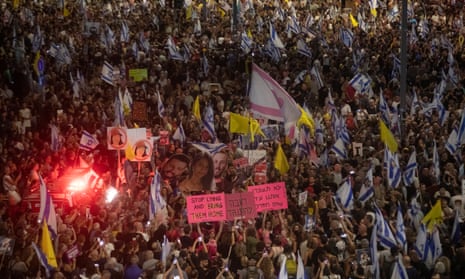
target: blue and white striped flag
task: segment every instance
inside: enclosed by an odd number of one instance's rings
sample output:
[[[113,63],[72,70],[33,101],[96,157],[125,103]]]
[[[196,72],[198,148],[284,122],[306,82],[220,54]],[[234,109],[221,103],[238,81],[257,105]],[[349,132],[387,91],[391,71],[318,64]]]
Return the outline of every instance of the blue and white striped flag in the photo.
[[[352,187],[350,182],[347,178],[339,187],[336,192],[336,200],[341,204],[344,209],[348,210],[352,210],[353,208],[353,203],[354,201]]]
[[[365,204],[370,198],[374,196],[373,174],[373,169],[374,168],[370,167],[366,174],[364,183],[362,185],[358,196],[358,200],[362,203]]]
[[[458,134],[457,136],[458,131],[457,127],[454,127],[449,136],[447,141],[445,145],[445,149],[458,161],[460,161],[460,154],[458,154],[459,145],[458,140]]]
[[[303,39],[299,39],[297,42],[297,49],[298,53],[302,55],[310,58],[312,57],[312,53],[310,49],[307,45]]]
[[[421,111],[423,109],[422,104],[419,100],[417,96],[417,94],[415,90],[413,90],[413,98],[411,104],[410,115],[412,115],[416,114],[416,109],[419,108],[420,108]]]
[[[191,142],[190,144],[199,150],[203,152],[204,152],[208,153],[212,155],[218,152],[227,147],[227,145],[223,143],[215,143],[197,142]]]
[[[123,106],[121,100],[122,98],[120,90],[116,95],[115,93],[114,110],[114,114],[115,112],[114,119],[114,126],[123,127],[125,127],[126,126],[124,116],[124,111]]]
[[[407,252],[407,242],[403,216],[402,211],[400,204],[398,204],[397,207],[396,228],[395,226],[396,232],[395,236],[397,241],[397,242],[401,248],[405,255]]]
[[[113,83],[113,67],[109,62],[105,61],[104,61],[101,72],[101,79],[107,83],[111,85],[115,85]]]
[[[157,103],[158,113],[161,118],[165,117],[164,116],[165,108],[164,106],[159,92],[157,92]]]
[[[156,214],[162,210],[166,207],[166,202],[161,194],[161,185],[162,181],[160,173],[156,171],[151,183],[150,188],[149,212],[149,220],[153,220]]]
[[[377,230],[376,231],[377,237],[380,242],[381,245],[388,249],[392,248],[397,246],[396,239],[390,228],[388,223],[385,219],[380,209],[376,206],[375,207],[375,214],[377,226]],[[372,232],[375,233],[375,231]]]
[[[85,130],[84,130],[81,137],[79,149],[85,150],[87,151],[91,151],[95,149],[98,146],[99,142],[94,136]]]
[[[121,24],[121,30],[120,41],[123,42],[129,42],[130,38],[130,34],[128,25],[127,25],[126,21],[122,21]]]
[[[440,175],[441,177],[440,168],[440,162],[439,155],[437,149],[437,145],[435,140],[433,140],[433,161],[434,175],[438,182],[440,181]]]
[[[433,268],[436,261],[442,254],[442,246],[440,240],[439,231],[440,230],[436,229],[432,232],[432,234],[426,237],[425,249],[424,251],[423,258],[423,262],[424,260],[426,266],[431,269]]]
[[[39,25],[37,25],[36,30],[36,31],[33,36],[32,45],[32,50],[34,53],[38,51],[39,51],[42,46],[43,42],[43,38],[41,30]]]
[[[426,39],[429,34],[430,29],[429,31],[428,21],[425,19],[421,19],[419,23],[418,28],[419,35],[421,39]]]
[[[381,114],[381,118],[385,124],[389,127],[390,127],[391,123],[390,113],[390,109],[388,104],[383,95],[382,91],[380,91],[379,104],[379,110]]]
[[[461,220],[459,215],[460,211],[459,210],[455,210],[455,214],[453,226],[452,227],[450,239],[451,243],[455,245],[459,244],[460,241],[462,236],[461,227],[462,220]]]
[[[247,33],[244,30],[241,35],[241,46],[240,44],[241,49],[244,53],[245,54],[249,54],[252,49],[253,43],[252,39],[248,37]]]
[[[371,272],[373,274],[373,278],[380,278],[380,269],[378,253],[378,239],[377,235],[378,227],[377,222],[375,222],[372,231],[370,239],[370,246],[369,244],[370,249],[370,253],[372,261]]]
[[[59,150],[60,146],[59,131],[57,126],[53,124],[50,125],[51,133],[51,143],[50,147],[52,151],[56,152]]]
[[[427,232],[426,225],[422,223],[421,223],[417,230],[417,234],[416,239],[414,246],[414,248],[417,253],[421,259],[424,259],[426,255],[427,249],[426,251],[427,239],[428,237]]]
[[[288,22],[287,24],[288,32],[293,32],[291,33],[299,34],[301,31],[301,29],[297,20],[296,17],[292,16],[291,16],[289,17],[288,18]]]
[[[457,134],[457,141],[459,145],[464,144],[465,142],[465,109],[462,109],[462,112],[460,124],[459,123]]]
[[[205,53],[202,57],[201,61],[201,65],[203,72],[204,77],[207,77],[209,73],[209,64],[208,59],[206,54]]]
[[[174,140],[177,140],[181,142],[182,145],[186,140],[186,136],[182,125],[182,123],[181,121],[179,125],[173,134],[172,137]]]
[[[168,49],[170,59],[180,61],[184,61],[184,58],[178,50],[175,43],[173,38],[171,37],[173,36],[169,36],[166,44]]]
[[[368,75],[361,73],[357,73],[349,82],[349,83],[355,90],[361,94],[369,94],[367,95],[373,94],[371,84],[371,79]]]
[[[418,166],[416,159],[416,151],[413,151],[410,156],[407,165],[404,169],[403,176],[403,180],[405,185],[408,186],[412,185],[414,182],[416,177],[416,173]]]
[[[47,257],[41,249],[35,242],[32,242],[31,244],[38,258],[40,264],[44,267],[46,274],[46,278],[51,278],[51,272],[52,272],[54,268],[48,263],[48,261]]]
[[[339,157],[344,160],[348,158],[347,152],[344,143],[341,138],[338,138],[332,147],[331,146],[331,151],[332,151]]]
[[[274,47],[278,48],[283,49],[285,48],[283,43],[279,37],[279,36],[272,23],[270,21],[270,37],[271,43],[272,43]]]
[[[391,22],[398,20],[400,14],[399,12],[399,8],[397,4],[395,4],[388,13],[387,17],[389,22],[393,23]]]
[[[351,48],[353,43],[353,35],[352,31],[346,28],[341,28],[340,33],[340,39],[344,45],[348,48]]]
[[[313,65],[310,71],[311,76],[315,79],[318,90],[319,89],[323,87],[324,87],[324,83],[319,71],[315,66],[316,65]]]
[[[216,135],[214,123],[214,114],[213,109],[210,104],[205,108],[205,112],[203,120],[203,124],[204,128],[208,133],[211,137],[213,142],[215,142],[216,138]]]
[[[394,264],[394,266],[392,272],[391,279],[409,279],[409,276],[403,263],[403,257],[399,256]]]
[[[387,158],[385,158],[387,165],[386,164],[387,171],[387,175],[388,185],[395,189],[396,188],[400,185],[401,179],[401,171],[398,158],[398,154],[396,153],[392,153],[386,146],[385,156],[386,154]]]
[[[296,145],[296,153],[299,157],[302,156],[309,156],[311,147],[309,142],[308,139],[310,138],[309,134],[309,130],[305,127],[303,125],[299,132],[299,137],[298,141]]]
[[[164,240],[162,244],[161,262],[165,268],[167,264],[167,260],[169,255],[171,251],[171,245],[166,236],[165,234],[164,236]]]
[[[391,78],[398,78],[400,74],[401,65],[401,61],[396,55],[392,55],[393,59],[393,67],[391,73]]]
[[[47,223],[50,232],[53,239],[57,236],[57,222],[55,208],[51,195],[48,191],[47,187],[41,176],[39,174],[40,190],[40,209],[38,217],[39,224],[40,223],[45,220]]]

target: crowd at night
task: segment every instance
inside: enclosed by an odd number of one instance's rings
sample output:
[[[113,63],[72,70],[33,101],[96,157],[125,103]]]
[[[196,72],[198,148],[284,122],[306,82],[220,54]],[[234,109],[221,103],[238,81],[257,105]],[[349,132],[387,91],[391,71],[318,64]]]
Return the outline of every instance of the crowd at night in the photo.
[[[244,0],[236,1],[123,0],[13,1],[0,0],[0,174],[2,178],[0,209],[0,266],[3,278],[137,278],[341,279],[446,279],[463,278],[465,267],[465,163],[465,126],[464,49],[465,33],[463,1],[407,1],[406,90],[401,92],[401,0],[339,1]],[[54,207],[46,206],[50,196]]]

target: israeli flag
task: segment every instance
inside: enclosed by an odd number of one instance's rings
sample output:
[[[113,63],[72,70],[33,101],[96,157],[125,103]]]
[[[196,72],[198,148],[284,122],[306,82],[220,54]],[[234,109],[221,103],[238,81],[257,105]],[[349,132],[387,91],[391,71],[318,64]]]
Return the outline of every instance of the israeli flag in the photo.
[[[276,30],[275,29],[272,23],[270,21],[270,38],[272,43],[274,47],[282,49],[286,48],[285,47],[283,43],[279,37]]]
[[[214,124],[214,113],[212,108],[211,105],[208,105],[205,110],[205,112],[203,120],[203,124],[204,128],[209,134],[214,142],[216,139],[216,134]]]
[[[169,53],[169,58],[173,60],[184,61],[184,58],[178,50],[175,43],[173,38],[170,35],[167,41],[167,46]]]
[[[404,184],[407,186],[409,186],[413,184],[415,180],[416,174],[416,173],[418,166],[416,159],[416,151],[413,151],[410,156],[407,165],[404,169],[403,176]]]
[[[199,150],[213,155],[225,148],[227,147],[227,145],[223,143],[215,143],[215,144],[203,142],[191,142],[190,144]]]
[[[350,85],[358,92],[362,94],[372,94],[371,81],[372,83],[371,79],[368,75],[361,73],[357,73],[349,82]]]
[[[347,178],[337,190],[336,193],[336,198],[338,202],[342,205],[344,209],[348,210],[352,210],[353,208],[353,200],[354,202],[352,187],[350,182]]]
[[[374,196],[373,174],[373,169],[371,166],[365,177],[365,182],[363,183],[358,196],[358,200],[364,204],[372,197]]]
[[[98,146],[99,142],[93,135],[88,132],[84,130],[81,136],[79,148],[83,150],[90,151],[94,150],[97,146]]]
[[[126,22],[127,21],[122,21],[121,26],[121,32],[120,41],[123,42],[129,42],[130,39],[129,34],[129,28]]]
[[[309,58],[313,57],[312,56],[312,53],[310,49],[307,45],[303,39],[299,39],[297,42],[297,49],[298,53]]]
[[[346,28],[341,28],[340,33],[340,38],[342,42],[347,48],[351,48],[353,43],[353,35],[352,31]]]
[[[252,50],[252,46],[253,42],[251,38],[250,39],[245,31],[241,33],[241,44],[240,46],[244,54],[248,54]]]
[[[386,146],[386,152],[385,150],[387,157],[387,169],[388,183],[392,188],[396,188],[400,185],[401,179],[401,172],[397,153],[392,153]]]
[[[345,160],[346,159],[348,158],[347,152],[345,147],[344,143],[341,138],[338,138],[332,147],[331,150],[332,151],[339,157]]]
[[[182,143],[184,143],[186,141],[186,137],[182,124],[182,122],[181,121],[179,125],[173,134],[172,138],[181,142]]]
[[[40,190],[40,209],[38,217],[39,224],[44,220],[46,221],[53,239],[57,236],[57,222],[56,215],[55,206],[53,202],[51,194],[49,193],[46,185],[44,181],[39,174]]]
[[[317,84],[317,88],[319,89],[323,87],[324,87],[324,83],[319,71],[315,66],[316,65],[313,65],[310,71],[310,73],[314,78]]]
[[[204,76],[207,77],[209,73],[209,64],[208,59],[205,53],[202,57],[201,62],[201,64]]]
[[[301,31],[301,29],[297,20],[296,17],[292,16],[291,16],[289,17],[288,18],[288,26],[287,24],[288,31],[293,32],[291,33],[299,34]]]
[[[373,227],[370,239],[370,243],[369,248],[370,246],[370,252],[372,260],[372,262],[371,271],[374,277],[372,278],[380,278],[380,269],[378,256],[378,238],[377,236],[378,226],[376,221]]]
[[[404,253],[407,253],[407,242],[405,229],[403,216],[402,211],[400,204],[398,204],[397,209],[396,228],[396,239],[401,248]]]
[[[164,106],[159,92],[157,92],[157,103],[158,113],[161,118],[163,118],[165,110],[165,107]]]
[[[409,279],[409,277],[405,267],[403,263],[403,257],[399,256],[401,257],[397,257],[396,261],[395,261],[393,270],[392,271],[391,279]]]
[[[111,85],[115,85],[113,83],[113,67],[109,62],[105,61],[104,62],[101,72],[101,79],[107,83]]]
[[[453,156],[455,157],[457,155],[457,151],[459,146],[458,141],[458,137],[457,133],[458,133],[457,127],[454,127],[454,128],[449,135],[448,139],[445,145],[445,149]]]
[[[377,230],[376,233],[381,245],[388,249],[392,248],[397,246],[396,239],[390,228],[388,223],[385,219],[380,209],[376,206],[375,207],[375,214],[377,226]],[[373,233],[375,233],[374,230]]]

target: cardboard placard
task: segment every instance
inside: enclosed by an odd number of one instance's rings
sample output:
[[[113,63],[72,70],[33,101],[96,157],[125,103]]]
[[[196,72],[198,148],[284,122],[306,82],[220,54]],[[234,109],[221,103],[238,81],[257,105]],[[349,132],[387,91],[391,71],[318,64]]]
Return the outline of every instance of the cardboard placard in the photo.
[[[285,183],[283,182],[278,182],[274,183],[260,185],[248,187],[248,191],[254,194],[255,203],[257,212],[269,211],[273,210],[286,209],[288,208],[288,204]]]

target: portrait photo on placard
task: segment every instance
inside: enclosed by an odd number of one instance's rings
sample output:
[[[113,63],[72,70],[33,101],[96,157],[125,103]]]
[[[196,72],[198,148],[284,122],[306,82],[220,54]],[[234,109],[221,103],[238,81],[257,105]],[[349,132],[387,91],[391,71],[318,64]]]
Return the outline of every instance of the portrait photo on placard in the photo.
[[[125,128],[117,127],[107,127],[107,139],[108,143],[107,146],[109,150],[120,150],[125,148],[127,143],[127,133]]]

